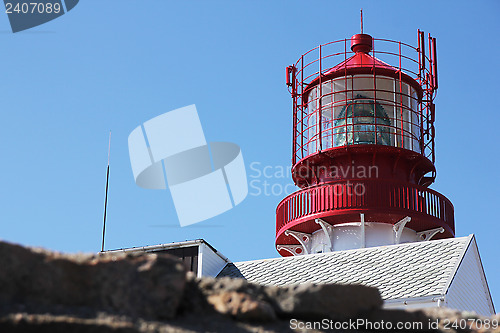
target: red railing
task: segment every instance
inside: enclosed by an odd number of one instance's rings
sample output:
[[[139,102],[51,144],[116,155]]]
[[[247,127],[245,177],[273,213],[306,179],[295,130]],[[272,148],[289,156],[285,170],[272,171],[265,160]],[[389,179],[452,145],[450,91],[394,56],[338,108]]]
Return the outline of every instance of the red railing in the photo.
[[[278,206],[276,212],[277,234],[284,226],[311,215],[353,209],[376,209],[382,211],[391,209],[407,211],[408,215],[412,213],[422,213],[437,219],[454,230],[454,209],[452,203],[444,196],[437,192],[422,186],[387,181],[373,180],[361,180],[343,181],[321,185],[296,192],[283,199]]]

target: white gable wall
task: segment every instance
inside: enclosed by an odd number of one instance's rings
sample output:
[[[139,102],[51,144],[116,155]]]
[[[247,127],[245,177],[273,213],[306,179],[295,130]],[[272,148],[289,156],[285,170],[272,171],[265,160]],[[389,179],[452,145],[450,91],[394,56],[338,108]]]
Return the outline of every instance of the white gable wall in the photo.
[[[481,315],[490,316],[494,314],[494,310],[492,301],[487,284],[474,236],[473,237],[460,264],[456,273],[452,280],[445,297],[445,306],[451,308],[464,311],[474,311]]]
[[[214,252],[210,246],[208,246],[204,243],[199,243],[198,262],[198,269],[197,276],[199,277],[206,276],[211,277],[215,277],[223,269],[227,262],[227,259],[221,257],[218,253]]]

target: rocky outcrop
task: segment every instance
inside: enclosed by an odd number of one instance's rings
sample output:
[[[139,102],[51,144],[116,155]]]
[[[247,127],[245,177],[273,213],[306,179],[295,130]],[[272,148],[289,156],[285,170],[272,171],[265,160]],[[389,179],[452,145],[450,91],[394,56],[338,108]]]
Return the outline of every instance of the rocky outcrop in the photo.
[[[264,286],[249,283],[245,280],[225,278],[218,279],[210,278],[197,279],[192,273],[186,272],[178,259],[165,254],[123,254],[67,255],[39,249],[32,249],[0,242],[0,332],[235,332],[307,332],[342,331],[365,332],[384,329],[397,327],[398,323],[407,323],[406,331],[453,332],[493,332],[484,325],[486,321],[500,318],[482,318],[470,313],[464,313],[443,309],[412,312],[382,309],[382,301],[377,289],[358,285],[320,285],[308,284],[285,287]],[[447,320],[464,320],[468,323],[467,327],[444,325]],[[481,328],[469,325],[480,318],[483,324]],[[395,331],[405,331],[404,327]]]
[[[358,315],[381,307],[383,302],[377,289],[358,285],[340,285],[326,284],[322,285],[306,284],[286,287],[264,286],[249,283],[241,279],[222,278],[216,279],[205,278],[198,281],[198,287],[209,301],[220,313],[229,314],[239,319],[256,319],[267,321],[277,318],[298,318],[312,320],[327,318],[336,320],[353,318]],[[257,319],[256,313],[260,314]]]
[[[5,243],[0,243],[0,303],[12,308],[41,310],[62,308],[80,310],[89,312],[103,311],[131,316],[158,319],[166,319],[173,318],[182,299],[185,282],[185,272],[182,265],[176,258],[154,254],[144,255],[127,255],[123,254],[107,255],[65,255],[38,249],[29,249]]]

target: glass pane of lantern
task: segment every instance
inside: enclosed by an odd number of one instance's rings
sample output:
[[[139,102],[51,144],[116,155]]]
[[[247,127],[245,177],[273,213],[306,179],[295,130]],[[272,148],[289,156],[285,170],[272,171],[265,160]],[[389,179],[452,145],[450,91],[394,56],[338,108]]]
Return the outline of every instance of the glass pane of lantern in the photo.
[[[419,144],[420,136],[421,136],[420,129],[420,120],[418,106],[418,97],[416,92],[412,87],[411,89],[411,93],[412,99],[411,103],[412,115],[412,124],[413,146],[413,150],[417,152],[420,152],[421,148]]]
[[[333,96],[334,120],[337,119],[343,107],[346,106],[347,102],[346,89],[346,84],[348,80],[344,77],[340,78],[338,78],[333,80],[334,95]]]
[[[410,88],[408,84],[404,83],[402,85],[403,116],[403,139],[404,145],[403,147],[407,149],[412,150],[412,144],[411,135],[412,137],[411,128],[411,115]]]
[[[316,143],[317,137],[317,118],[316,113],[313,113],[309,115],[307,126],[307,149],[308,155],[317,151],[317,141]]]
[[[375,95],[374,90],[374,77],[372,76],[367,76],[359,75],[352,78],[352,85],[353,85],[352,89],[355,95],[360,95],[373,99]]]
[[[333,93],[334,85],[332,79],[322,84],[323,88],[322,89],[321,110],[321,121],[322,149],[332,148],[332,139],[333,117],[334,112],[333,103]]]
[[[308,97],[308,107],[305,125],[305,132],[304,143],[306,147],[305,147],[308,155],[316,151],[315,142],[310,140],[313,140],[316,136],[317,128],[316,121],[317,103],[318,105],[317,96],[317,87],[312,89]]]
[[[308,155],[321,149],[327,149],[339,146],[354,144],[380,144],[406,148],[416,151],[420,151],[420,123],[417,94],[413,88],[405,83],[390,77],[367,75],[357,75],[346,77],[340,77],[321,83],[321,90],[318,85],[309,92],[307,104],[307,115],[303,118],[304,123],[303,132],[300,139]],[[321,148],[319,144],[321,136]]]
[[[377,76],[376,85],[376,94],[375,98],[376,102],[380,104],[384,110],[385,110],[390,122],[390,126],[386,126],[386,131],[390,133],[390,144],[388,145],[395,146],[395,130],[394,126],[395,122],[395,86],[394,79],[387,77]]]

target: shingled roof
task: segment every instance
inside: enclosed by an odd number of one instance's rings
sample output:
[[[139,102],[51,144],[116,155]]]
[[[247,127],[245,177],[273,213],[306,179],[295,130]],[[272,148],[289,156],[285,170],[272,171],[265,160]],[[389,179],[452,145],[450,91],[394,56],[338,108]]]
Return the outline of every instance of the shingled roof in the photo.
[[[360,284],[378,288],[384,300],[425,297],[433,295],[445,295],[448,288],[472,239],[473,235],[466,237],[374,247],[352,250],[269,259],[230,263],[219,273],[218,277],[226,276],[237,278],[243,278],[251,282],[267,285],[276,285],[280,286],[307,282],[325,283]]]

